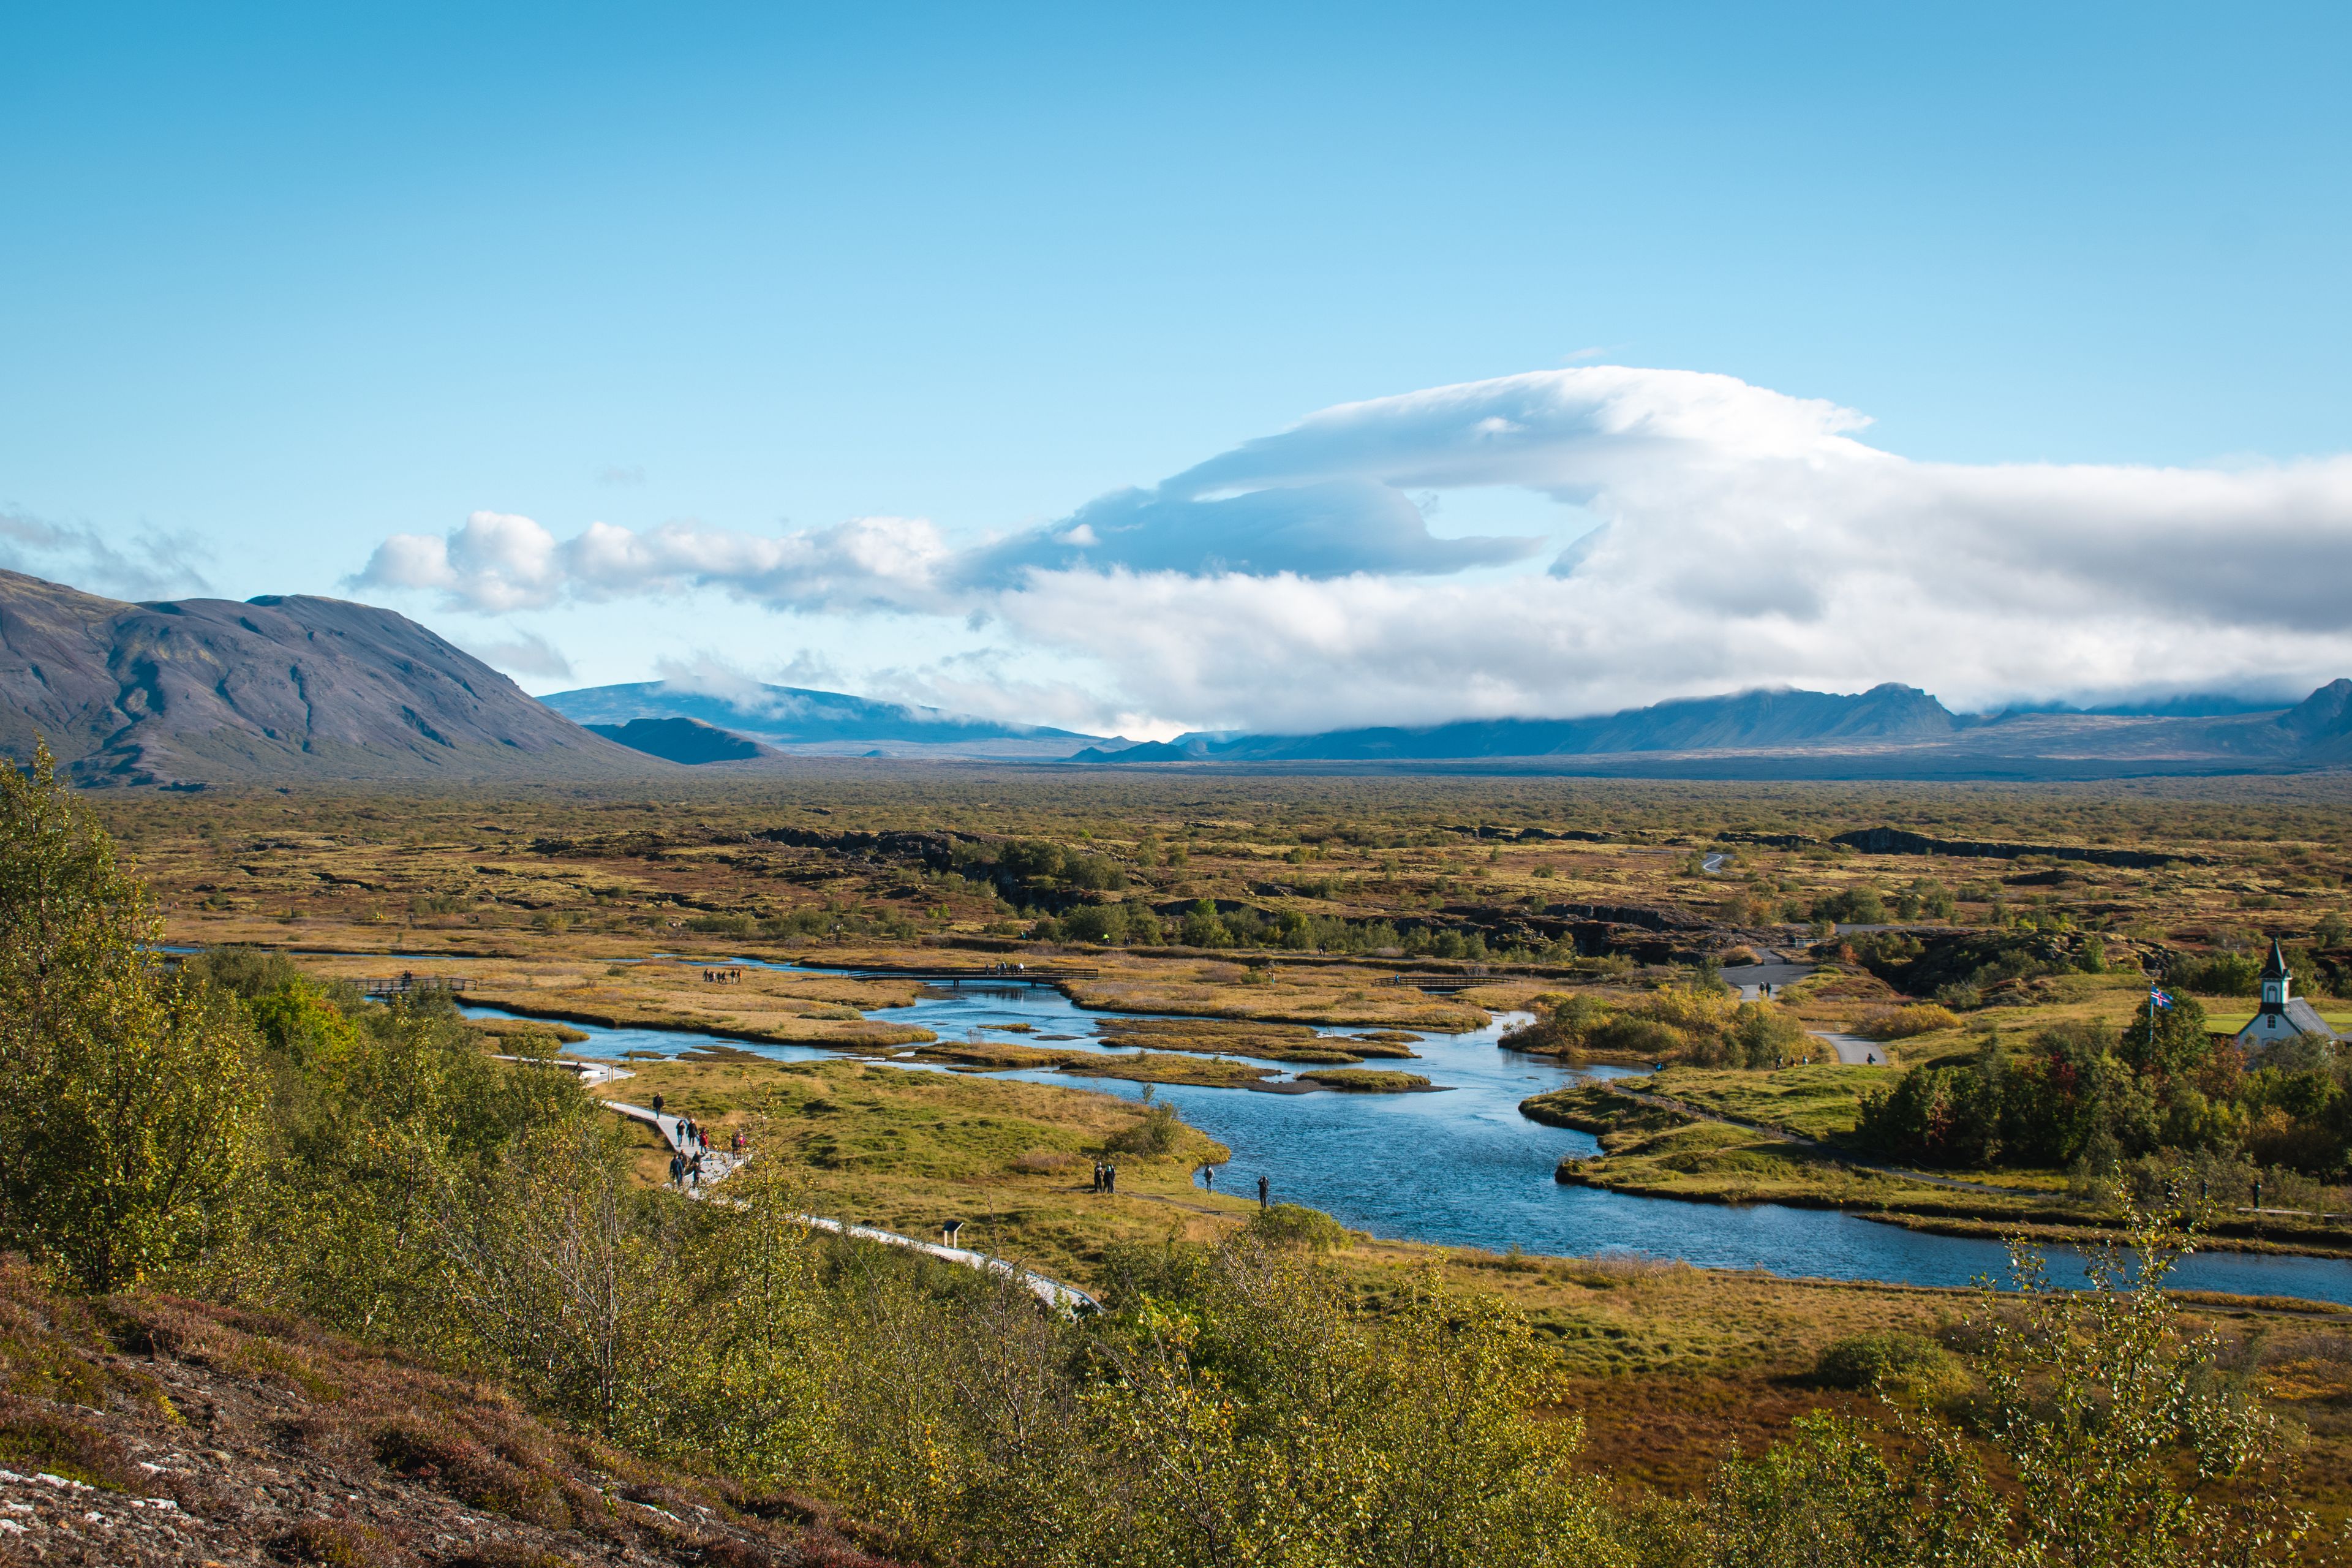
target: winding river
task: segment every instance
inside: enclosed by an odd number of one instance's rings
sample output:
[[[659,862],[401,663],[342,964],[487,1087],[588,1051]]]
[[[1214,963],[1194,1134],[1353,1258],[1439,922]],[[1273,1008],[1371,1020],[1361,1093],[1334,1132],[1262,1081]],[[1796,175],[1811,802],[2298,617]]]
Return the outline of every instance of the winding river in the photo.
[[[1736,1207],[1636,1197],[1556,1184],[1552,1173],[1562,1155],[1598,1152],[1593,1136],[1531,1122],[1517,1112],[1520,1100],[1587,1078],[1624,1073],[1609,1067],[1569,1068],[1499,1048],[1496,1038],[1516,1018],[1505,1014],[1472,1034],[1425,1036],[1414,1062],[1371,1062],[1421,1072],[1447,1091],[1396,1095],[1288,1094],[1164,1084],[1150,1092],[1234,1152],[1216,1178],[1221,1189],[1252,1196],[1262,1174],[1277,1200],[1307,1204],[1374,1236],[1445,1245],[1575,1256],[1622,1250],[1714,1268],[1763,1269],[1783,1275],[1955,1286],[2005,1268],[2004,1249],[1990,1241],[1926,1235],[1836,1212],[1765,1204]],[[913,1006],[879,1010],[869,1016],[959,1038],[993,1025],[1028,1024],[1034,1033],[988,1035],[1005,1041],[1075,1036],[1050,1044],[1094,1050],[1097,1023],[1119,1015],[1085,1011],[1049,987],[979,983],[927,992]],[[2352,1305],[2352,1261],[2210,1252],[2185,1259],[2173,1277],[2179,1289],[2298,1297]],[[818,1048],[730,1042],[688,1031],[612,1029],[578,1025],[591,1037],[568,1053],[602,1058],[637,1049],[669,1054],[719,1044],[782,1059],[825,1059],[837,1054]],[[1044,1071],[996,1075],[1139,1100],[1145,1086]]]

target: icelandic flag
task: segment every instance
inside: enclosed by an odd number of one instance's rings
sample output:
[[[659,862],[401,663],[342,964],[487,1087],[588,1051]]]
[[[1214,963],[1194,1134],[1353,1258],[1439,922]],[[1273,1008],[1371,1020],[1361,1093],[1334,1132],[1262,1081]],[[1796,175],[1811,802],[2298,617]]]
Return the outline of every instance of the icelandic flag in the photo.
[[[2152,1009],[2170,1009],[2174,1004],[2172,998],[2159,988],[2151,987],[2149,997]]]

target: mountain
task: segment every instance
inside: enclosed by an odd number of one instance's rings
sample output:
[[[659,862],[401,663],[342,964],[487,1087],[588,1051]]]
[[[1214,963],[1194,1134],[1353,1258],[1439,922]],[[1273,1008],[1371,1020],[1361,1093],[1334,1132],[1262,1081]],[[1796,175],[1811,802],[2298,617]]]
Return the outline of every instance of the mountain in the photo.
[[[717,762],[740,761],[774,754],[772,749],[737,734],[689,718],[676,717],[657,719],[634,719],[624,724],[590,724],[584,728],[631,749],[681,764],[697,765]]]
[[[938,710],[819,690],[761,685],[730,697],[687,690],[662,681],[583,689],[549,695],[544,703],[569,718],[610,735],[611,727],[645,720],[686,719],[793,752],[1059,759],[1101,738],[1052,728],[1010,724]]]
[[[1084,751],[1075,760],[1097,762],[1429,759],[1555,756],[1780,747],[1841,740],[1913,740],[1949,736],[1964,722],[1919,689],[1888,683],[1854,697],[1792,690],[1756,690],[1726,697],[1681,700],[1588,719],[1466,721],[1422,729],[1372,728],[1301,736],[1183,737],[1115,752]]]
[[[2069,778],[2307,771],[2352,764],[2352,680],[2336,680],[2292,709],[2246,711],[2216,699],[2197,699],[2128,713],[2072,710],[1958,716],[1918,689],[1888,683],[1854,696],[1778,689],[1673,701],[1589,719],[1468,721],[1419,729],[1360,729],[1302,736],[1192,734],[1169,742],[1086,749],[1070,760],[1100,764],[1199,763],[1269,768],[1317,765],[1334,770],[1422,769],[1665,778],[1790,779]]]
[[[117,602],[17,573],[0,571],[0,752],[22,761],[41,736],[80,784],[191,785],[215,782],[304,780],[489,780],[641,776],[665,765],[590,732],[535,701],[502,675],[404,616],[386,610],[315,596],[265,596],[244,603],[207,599],[142,604]]]

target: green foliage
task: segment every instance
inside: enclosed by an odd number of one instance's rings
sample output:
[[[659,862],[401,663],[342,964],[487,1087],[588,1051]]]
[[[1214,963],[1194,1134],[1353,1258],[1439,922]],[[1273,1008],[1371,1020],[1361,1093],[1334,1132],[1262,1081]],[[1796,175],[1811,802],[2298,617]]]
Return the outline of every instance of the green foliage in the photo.
[[[60,785],[45,746],[27,773],[0,769],[0,1237],[92,1291],[117,1289],[179,1264],[237,1227],[239,1197],[257,1148],[261,1107],[250,1033],[239,1011],[194,977],[171,972],[153,950],[163,935],[142,887],[118,866],[110,838]]]
[[[1252,1216],[1244,1228],[1248,1236],[1269,1246],[1302,1247],[1317,1253],[1345,1249],[1352,1240],[1345,1227],[1322,1211],[1286,1203],[1269,1205]]]
[[[2078,1167],[2089,1177],[2105,1178],[2124,1161],[2169,1152],[2248,1152],[2262,1161],[2325,1175],[2342,1170],[2352,1143],[2352,1090],[2347,1089],[2347,1065],[2333,1059],[2276,1065],[2246,1074],[2235,1049],[2213,1047],[2195,1002],[2177,996],[2173,1008],[2150,1011],[2147,1002],[2118,1034],[2079,1023],[2045,1029],[2022,1054],[2007,1051],[1991,1036],[1968,1062],[1927,1064],[1909,1069],[1894,1086],[1864,1094],[1853,1140],[1860,1146],[1906,1159],[1952,1165]]]
[[[1732,1459],[1721,1468],[1704,1510],[1699,1559],[1716,1568],[1896,1568],[1964,1563],[1989,1568],[2011,1561],[2001,1527],[2000,1508],[1972,1457],[1955,1434],[1931,1427],[1904,1447],[1890,1446],[1870,1424],[1817,1411],[1797,1420],[1792,1436],[1755,1459]]]
[[[1560,999],[1533,1021],[1503,1034],[1497,1043],[1505,1048],[1559,1056],[1570,1062],[1582,1060],[1597,1032],[1612,1016],[1612,1010],[1598,997],[1576,993]]]
[[[1108,1135],[1102,1145],[1106,1152],[1148,1157],[1162,1156],[1173,1151],[1181,1138],[1183,1125],[1174,1110],[1166,1104],[1150,1105],[1141,1117]]]
[[[2166,984],[2178,992],[2219,996],[2254,996],[2259,991],[2260,961],[2248,952],[2223,952],[2178,962],[2165,973]]]
[[[1888,915],[1884,898],[1877,889],[1864,885],[1842,889],[1816,900],[1811,907],[1811,917],[1818,921],[1860,924],[1881,924],[1886,921]]]
[[[1984,1291],[1968,1360],[1985,1390],[1977,1426],[2012,1479],[1998,1492],[1961,1432],[1939,1420],[1895,1413],[1889,1427],[1817,1414],[1758,1458],[1727,1463],[1711,1493],[1695,1554],[1709,1563],[1775,1568],[1831,1564],[1881,1568],[1962,1562],[1991,1568],[2166,1568],[2193,1563],[2291,1563],[2313,1521],[2281,1502],[2275,1469],[2284,1448],[2275,1425],[2219,1373],[2217,1342],[2184,1332],[2162,1287],[2188,1240],[2156,1221],[2138,1221],[2131,1250],[2094,1252],[2087,1290],[2053,1289],[2038,1253],[2012,1247],[2011,1289]],[[1840,1371],[1879,1376],[1885,1350],[1846,1341]]]
[[[1845,1336],[1824,1348],[1815,1366],[1815,1379],[1827,1386],[1847,1389],[1904,1391],[1934,1395],[1953,1393],[1965,1384],[1965,1374],[1957,1357],[1936,1342],[1920,1335],[1889,1331]]]
[[[1958,1027],[1959,1020],[1948,1009],[1937,1004],[1916,1004],[1898,1007],[1875,1009],[1866,1015],[1854,1026],[1854,1032],[1867,1038],[1877,1040],[1899,1039]]]
[[[2123,1027],[2116,1047],[2117,1056],[2137,1071],[2172,1077],[2198,1072],[2212,1060],[2213,1051],[2204,1010],[2190,995],[2169,992],[2169,1007],[2157,1007],[2152,994],[2142,997],[2129,1023]]]

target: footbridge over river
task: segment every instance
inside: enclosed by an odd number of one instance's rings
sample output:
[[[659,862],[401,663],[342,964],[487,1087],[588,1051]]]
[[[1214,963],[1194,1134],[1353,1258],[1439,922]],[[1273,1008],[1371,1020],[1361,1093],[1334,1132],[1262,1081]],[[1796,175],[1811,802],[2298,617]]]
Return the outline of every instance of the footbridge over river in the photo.
[[[908,980],[935,984],[1022,984],[1052,987],[1065,981],[1095,978],[1101,973],[1098,969],[1065,967],[1028,969],[1010,965],[1004,968],[940,967],[931,968],[847,967],[835,972],[856,980]]]

